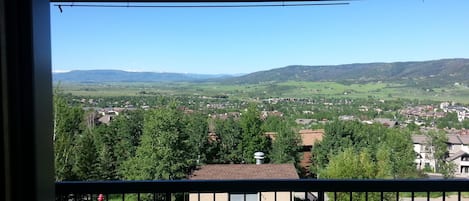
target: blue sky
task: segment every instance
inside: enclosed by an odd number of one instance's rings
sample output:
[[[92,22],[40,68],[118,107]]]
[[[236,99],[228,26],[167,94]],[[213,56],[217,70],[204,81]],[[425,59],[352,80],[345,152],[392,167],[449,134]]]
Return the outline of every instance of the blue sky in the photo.
[[[136,71],[224,74],[247,73],[292,65],[325,65],[357,63],[430,60],[445,58],[469,58],[469,0],[361,0],[342,6],[274,7],[248,8],[124,8],[64,7],[62,13],[51,2],[52,54],[53,71],[62,71],[82,69],[116,69]]]

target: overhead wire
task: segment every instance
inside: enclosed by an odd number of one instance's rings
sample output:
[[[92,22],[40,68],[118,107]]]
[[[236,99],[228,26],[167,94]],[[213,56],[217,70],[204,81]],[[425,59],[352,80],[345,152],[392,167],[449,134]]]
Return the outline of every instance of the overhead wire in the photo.
[[[125,8],[123,7],[130,8],[233,8],[256,7],[293,7],[316,6],[320,6],[343,5],[348,5],[348,2],[324,3],[291,3],[285,4],[283,1],[282,4],[241,4],[235,5],[237,4],[225,5],[221,4],[215,5],[132,5],[126,4],[128,5],[106,4],[55,4],[54,6],[58,7],[62,13],[62,7],[89,7],[112,8]]]

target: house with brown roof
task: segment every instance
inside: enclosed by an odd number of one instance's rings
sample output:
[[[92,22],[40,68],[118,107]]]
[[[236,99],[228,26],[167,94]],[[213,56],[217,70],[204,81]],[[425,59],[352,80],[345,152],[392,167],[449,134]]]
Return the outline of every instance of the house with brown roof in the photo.
[[[300,179],[293,164],[211,164],[209,165],[204,165],[197,169],[190,175],[189,180],[251,180],[274,179]],[[295,198],[304,199],[305,192],[294,193],[295,196],[291,196],[290,192],[219,192],[215,193],[190,193],[189,197],[189,201],[211,201],[215,200],[220,201],[273,201],[277,200],[288,201],[293,201]],[[314,200],[314,195],[308,192],[308,198],[312,198],[309,200]]]
[[[302,145],[301,143],[302,148],[301,151],[303,156],[301,160],[300,165],[302,167],[305,174],[308,176],[311,163],[311,156],[312,158],[311,152],[312,148],[316,142],[318,142],[322,141],[324,134],[324,129],[314,129],[316,130],[308,129],[303,129],[305,130],[300,130],[299,132],[301,139]]]
[[[308,176],[309,172],[309,168],[311,164],[311,152],[312,148],[316,142],[318,142],[322,141],[324,134],[324,129],[304,129],[299,131],[299,133],[301,140],[301,145],[300,143],[301,148],[300,150],[302,154],[302,158],[300,162],[300,166],[302,167],[303,171],[306,175],[304,176]],[[275,132],[268,132],[264,133],[264,135],[269,138],[273,141],[275,141],[277,133]]]

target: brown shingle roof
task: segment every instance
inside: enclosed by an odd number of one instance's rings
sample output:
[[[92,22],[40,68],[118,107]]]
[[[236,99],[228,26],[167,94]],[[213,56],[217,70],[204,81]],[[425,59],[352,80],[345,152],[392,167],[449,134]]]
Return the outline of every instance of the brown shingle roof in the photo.
[[[461,150],[460,150],[451,157],[446,159],[448,161],[452,161],[464,155],[469,155],[469,153],[465,152],[467,151]]]
[[[232,180],[255,179],[300,179],[293,164],[262,164],[258,165],[254,164],[214,164],[212,165],[205,165],[191,174],[189,180]]]
[[[428,141],[429,140],[427,136],[423,135],[412,135],[411,138],[414,144],[426,144]]]
[[[446,135],[448,139],[448,143],[453,144],[462,144],[461,140],[459,139],[458,135],[450,134],[448,134]]]
[[[469,136],[465,135],[459,135],[459,138],[464,145],[465,145],[469,144]]]

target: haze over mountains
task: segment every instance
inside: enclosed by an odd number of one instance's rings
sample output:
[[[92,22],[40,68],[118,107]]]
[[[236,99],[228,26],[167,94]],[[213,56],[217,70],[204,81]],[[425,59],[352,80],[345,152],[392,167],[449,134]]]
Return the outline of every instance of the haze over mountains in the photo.
[[[72,71],[65,73],[54,73],[53,76],[54,81],[78,82],[150,82],[173,81],[184,81],[188,82],[197,81],[215,81],[227,84],[253,84],[260,83],[294,81],[319,81],[348,82],[359,83],[380,81],[387,82],[396,82],[413,83],[419,85],[444,85],[453,84],[456,82],[467,85],[469,84],[469,59],[444,59],[438,60],[415,62],[371,63],[335,65],[327,66],[317,66],[295,65],[265,71],[261,71],[241,76],[229,75],[184,74],[178,73],[131,72],[115,70],[88,70]]]
[[[146,72],[132,72],[120,70],[73,70],[73,71],[62,73],[53,73],[53,81],[55,82],[59,81],[64,82],[173,82],[184,81],[188,82],[195,81],[205,80],[217,78],[225,78],[232,77],[232,75],[216,74],[197,74],[175,73],[168,73]]]

